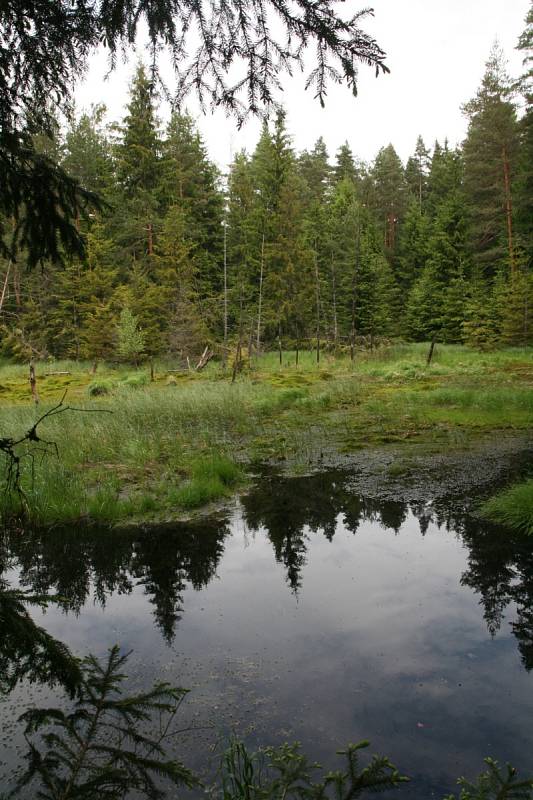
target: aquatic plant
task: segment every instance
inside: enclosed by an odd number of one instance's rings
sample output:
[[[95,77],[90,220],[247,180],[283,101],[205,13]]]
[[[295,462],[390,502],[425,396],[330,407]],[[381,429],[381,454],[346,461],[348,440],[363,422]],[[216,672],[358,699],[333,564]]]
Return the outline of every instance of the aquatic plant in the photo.
[[[305,754],[301,752],[299,743],[285,744],[279,747],[268,747],[250,754],[244,743],[234,738],[224,754],[222,762],[220,794],[223,800],[289,800],[289,798],[325,800],[332,797],[336,800],[355,800],[366,792],[375,792],[395,788],[410,780],[406,776],[402,776],[388,758],[375,755],[365,767],[359,765],[360,752],[370,746],[366,739],[355,744],[349,744],[345,750],[338,751],[339,755],[345,756],[346,764],[345,769],[327,773],[320,781],[313,781],[313,775],[321,769],[320,765],[310,762]]]
[[[480,509],[480,513],[484,518],[504,525],[518,532],[533,536],[533,478],[501,491],[483,503]]]

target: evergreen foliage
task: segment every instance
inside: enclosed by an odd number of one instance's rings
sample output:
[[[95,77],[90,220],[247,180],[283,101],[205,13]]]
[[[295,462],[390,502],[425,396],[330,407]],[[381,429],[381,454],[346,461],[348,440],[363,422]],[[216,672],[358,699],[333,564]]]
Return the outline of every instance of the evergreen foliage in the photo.
[[[368,741],[351,744],[344,750],[338,751],[338,755],[345,756],[346,769],[327,773],[321,781],[314,781],[313,776],[320,769],[319,765],[309,762],[308,758],[301,752],[299,744],[285,744],[277,748],[269,747],[254,753],[249,753],[242,742],[233,740],[224,755],[222,766],[222,800],[281,800],[281,798],[318,799],[354,800],[367,792],[371,793],[395,788],[408,781],[407,777],[401,775],[387,757],[373,756],[368,766],[360,767],[360,753],[370,745]]]
[[[506,76],[502,53],[493,49],[477,96],[464,106],[470,123],[462,148],[436,142],[430,152],[420,136],[405,168],[392,145],[382,148],[371,165],[362,164],[344,142],[331,162],[322,137],[304,153],[295,153],[283,109],[264,122],[254,151],[237,153],[224,180],[210,158],[191,116],[174,110],[164,130],[160,127],[153,75],[139,63],[132,80],[126,114],[121,123],[106,127],[103,107],[96,106],[70,123],[65,134],[51,116],[48,134],[35,133],[31,142],[42,158],[56,159],[86,193],[98,193],[105,203],[98,212],[78,213],[75,226],[84,254],[70,256],[61,267],[46,257],[39,273],[24,270],[36,260],[29,249],[19,250],[20,262],[0,258],[0,348],[4,354],[25,360],[34,357],[105,359],[177,356],[184,365],[221,341],[226,359],[239,363],[233,352],[287,344],[295,349],[315,347],[318,360],[322,348],[356,347],[392,336],[466,343],[482,349],[531,343],[533,237],[531,225],[531,16],[517,46],[524,56],[524,72],[514,83]],[[126,306],[138,322],[137,330],[119,316]],[[519,120],[514,98],[520,91],[527,107]],[[122,329],[122,342],[117,352],[116,331]]]
[[[307,87],[312,88],[323,105],[329,80],[344,81],[355,94],[357,87],[357,69],[359,62],[373,67],[377,73],[386,72],[385,55],[373,38],[362,30],[361,23],[371,12],[365,9],[348,18],[333,12],[329,0],[304,0],[294,5],[263,4],[262,0],[233,0],[223,7],[211,1],[201,6],[189,0],[183,4],[162,0],[147,4],[138,0],[125,4],[118,0],[89,4],[81,0],[45,0],[37,4],[24,5],[17,0],[7,0],[0,8],[0,48],[2,63],[0,90],[0,255],[13,259],[23,250],[30,266],[45,259],[59,260],[64,252],[82,254],[84,242],[76,223],[85,208],[100,206],[99,200],[52,159],[38,151],[34,135],[52,135],[56,115],[70,112],[73,85],[84,72],[91,52],[102,44],[108,51],[112,68],[123,46],[135,44],[138,27],[145,24],[153,56],[150,80],[146,78],[145,89],[150,93],[159,79],[158,54],[163,48],[170,54],[177,78],[177,99],[179,104],[192,88],[202,100],[223,106],[241,120],[271,104],[280,74],[295,65],[303,66],[303,52],[311,44],[317,48],[316,65],[307,76]],[[275,13],[282,26],[270,26]],[[139,166],[143,170],[147,163],[142,157]],[[191,43],[191,30],[198,31]]]
[[[505,771],[500,768],[497,761],[491,758],[486,758],[487,769],[478,776],[475,784],[462,777],[458,782],[461,788],[458,800],[527,800],[532,796],[533,784],[532,779],[518,780],[516,769],[507,764]],[[456,800],[455,795],[450,795],[444,800]]]
[[[123,695],[122,684],[126,677],[123,671],[127,658],[116,645],[110,651],[106,662],[102,664],[92,655],[82,662],[82,679],[73,711],[67,713],[56,708],[31,708],[20,717],[25,724],[25,733],[29,744],[28,765],[17,786],[17,794],[37,781],[40,785],[38,796],[44,800],[66,800],[83,797],[93,800],[122,797],[131,792],[137,792],[144,797],[156,799],[166,797],[166,785],[193,787],[198,783],[190,771],[180,763],[165,757],[165,734],[186,693],[165,683],[158,683],[149,691],[135,695]],[[150,724],[156,714],[162,726]]]
[[[0,579],[0,627],[2,631],[2,646],[0,652],[0,694],[9,693],[22,678],[35,682],[52,684],[60,683],[72,697],[79,688],[82,677],[79,661],[71,654],[67,646],[50,635],[46,630],[35,623],[28,611],[28,606],[45,608],[55,598],[49,595],[33,595],[22,590],[9,587],[4,581]]]
[[[119,322],[117,326],[117,353],[122,360],[128,361],[136,363],[145,349],[145,338],[144,334],[139,328],[138,319],[134,316],[129,308],[125,307],[121,312]]]

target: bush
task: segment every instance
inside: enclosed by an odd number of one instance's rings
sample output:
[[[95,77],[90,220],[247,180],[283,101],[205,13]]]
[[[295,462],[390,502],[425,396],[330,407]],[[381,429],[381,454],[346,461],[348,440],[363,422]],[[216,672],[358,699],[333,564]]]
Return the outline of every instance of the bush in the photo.
[[[143,372],[138,373],[134,373],[125,377],[121,382],[121,385],[133,388],[135,388],[147,385],[149,382],[149,376]]]
[[[104,396],[108,395],[113,391],[114,385],[111,381],[105,380],[93,380],[87,387],[87,392],[91,397]]]

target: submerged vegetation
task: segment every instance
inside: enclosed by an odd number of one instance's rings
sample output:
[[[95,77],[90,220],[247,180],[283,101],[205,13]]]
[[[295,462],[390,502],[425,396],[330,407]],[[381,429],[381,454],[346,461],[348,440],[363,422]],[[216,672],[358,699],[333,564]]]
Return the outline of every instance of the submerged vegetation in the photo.
[[[103,367],[97,381],[86,364],[36,364],[37,384],[41,401],[37,412],[29,394],[24,366],[5,365],[0,371],[4,425],[11,431],[26,431],[40,414],[67,389],[70,406],[104,412],[87,414],[73,412],[45,420],[42,436],[58,444],[60,459],[48,455],[34,471],[32,460],[22,460],[22,479],[27,507],[35,525],[80,519],[114,523],[129,518],[168,519],[229,496],[244,483],[255,462],[284,460],[300,467],[310,463],[316,450],[328,446],[345,452],[374,444],[420,440],[447,447],[466,442],[464,437],[494,430],[527,430],[533,423],[533,351],[522,347],[483,355],[460,346],[437,346],[430,366],[426,366],[427,344],[395,345],[359,352],[353,363],[347,355],[326,354],[317,365],[315,352],[300,353],[284,352],[281,367],[278,354],[268,353],[247,364],[233,384],[231,369],[212,361],[203,373],[169,371],[166,364],[156,364],[153,382],[148,371]],[[3,515],[16,515],[19,499],[13,493],[2,496]],[[66,376],[45,373],[70,372]]]
[[[480,510],[482,516],[490,520],[504,525],[518,532],[533,536],[533,478],[512,486],[498,493],[483,504]]]

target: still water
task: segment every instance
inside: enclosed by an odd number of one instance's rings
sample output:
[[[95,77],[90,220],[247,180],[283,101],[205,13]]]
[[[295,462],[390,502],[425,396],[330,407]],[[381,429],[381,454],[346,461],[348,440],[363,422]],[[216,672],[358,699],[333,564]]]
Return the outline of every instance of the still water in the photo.
[[[340,471],[290,480],[269,474],[228,513],[202,522],[118,534],[92,530],[54,531],[46,535],[11,534],[3,544],[4,577],[35,592],[52,592],[61,598],[44,613],[32,612],[36,621],[78,654],[102,654],[116,642],[129,652],[131,688],[138,689],[160,679],[190,688],[179,726],[196,728],[175,740],[176,753],[190,766],[209,776],[224,740],[233,730],[252,746],[299,739],[307,753],[329,767],[337,766],[335,751],[347,743],[370,738],[372,751],[386,754],[413,782],[394,794],[399,798],[443,797],[460,774],[477,775],[487,754],[533,773],[533,683],[533,548],[468,516],[457,499],[430,506],[367,500],[350,491],[350,473]],[[60,703],[62,691],[23,680],[0,700],[0,792],[9,786],[24,749],[17,717],[28,704]]]

